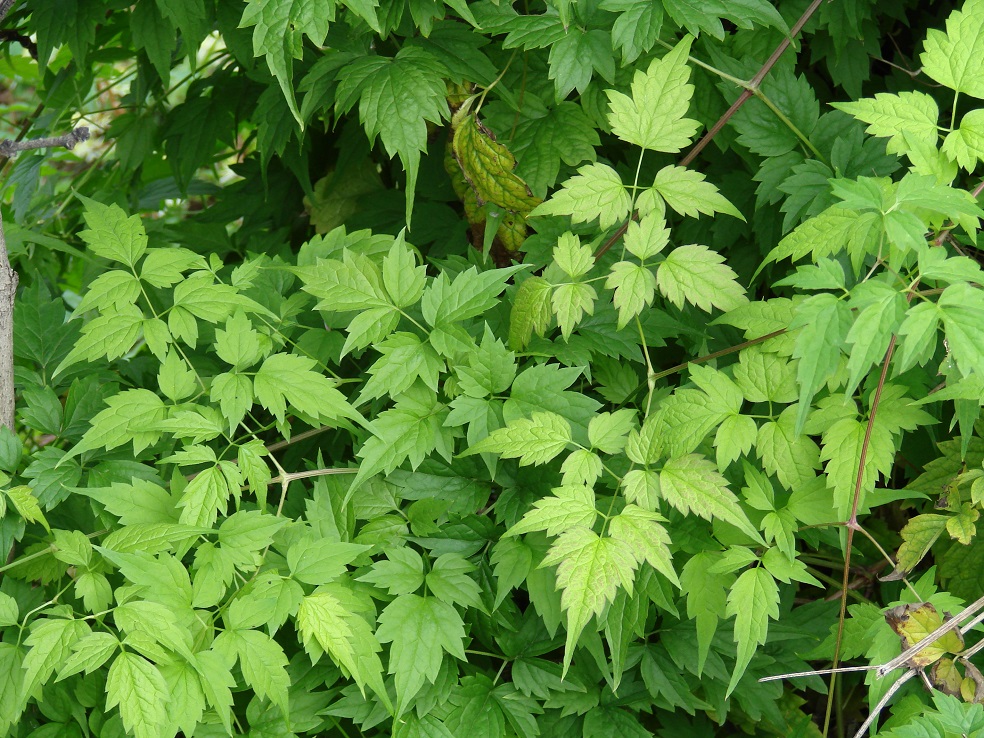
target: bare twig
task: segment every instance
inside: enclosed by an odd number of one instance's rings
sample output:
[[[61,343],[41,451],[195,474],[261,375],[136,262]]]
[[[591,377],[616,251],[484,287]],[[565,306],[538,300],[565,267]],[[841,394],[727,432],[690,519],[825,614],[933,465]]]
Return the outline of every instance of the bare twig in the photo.
[[[11,158],[21,151],[38,149],[43,148],[62,147],[72,150],[78,143],[86,141],[89,137],[89,129],[85,126],[76,128],[70,132],[61,136],[51,137],[43,137],[21,141],[14,141],[7,139],[0,141],[0,156]]]

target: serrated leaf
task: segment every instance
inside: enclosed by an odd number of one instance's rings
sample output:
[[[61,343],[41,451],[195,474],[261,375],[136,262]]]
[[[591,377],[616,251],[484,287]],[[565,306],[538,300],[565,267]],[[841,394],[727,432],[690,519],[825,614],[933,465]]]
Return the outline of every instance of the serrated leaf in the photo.
[[[342,419],[361,419],[361,415],[352,407],[341,393],[336,389],[333,381],[313,370],[317,363],[308,357],[280,353],[268,357],[257,372],[253,381],[254,390],[257,400],[268,409],[283,423],[287,401],[294,408],[312,417],[317,417],[327,423],[336,423]]]
[[[529,342],[534,332],[542,336],[552,318],[551,305],[553,289],[547,281],[538,276],[531,276],[522,282],[516,294],[510,315],[509,346],[514,350],[522,350]]]
[[[156,738],[160,733],[160,726],[166,723],[166,707],[169,697],[167,685],[159,669],[141,656],[127,651],[118,655],[109,669],[106,685],[106,704],[108,709],[118,705],[123,724],[136,738]]]
[[[683,215],[696,218],[702,214],[709,215],[719,212],[731,215],[744,221],[744,216],[718,190],[713,184],[706,182],[704,174],[678,166],[670,165],[660,170],[656,175],[652,188],[672,209]]]
[[[729,592],[727,607],[727,616],[735,616],[734,638],[738,645],[738,655],[734,671],[728,686],[728,694],[732,692],[744,673],[758,645],[765,644],[768,631],[769,619],[779,619],[779,591],[773,576],[762,567],[750,569],[741,574]]]
[[[984,290],[965,283],[951,284],[945,289],[937,303],[946,333],[949,349],[961,370],[966,374],[975,373],[984,376],[984,334],[979,327],[984,324]]]
[[[553,488],[552,495],[542,498],[534,503],[533,509],[526,513],[522,519],[506,531],[505,537],[543,530],[549,535],[557,535],[575,526],[591,527],[596,519],[595,496],[592,488],[584,484]]]
[[[652,257],[661,252],[669,242],[670,233],[663,216],[655,213],[650,213],[638,220],[629,223],[624,238],[624,243],[627,250],[638,258],[643,261]]]
[[[79,237],[88,244],[89,249],[99,256],[122,263],[132,269],[147,249],[147,237],[141,220],[138,215],[127,216],[123,210],[116,204],[107,205],[87,198],[82,198],[85,205],[84,217],[88,228],[79,233]]]
[[[578,638],[592,616],[601,615],[605,605],[612,601],[619,587],[631,592],[637,564],[633,553],[625,542],[611,537],[601,538],[588,527],[578,526],[568,530],[556,539],[540,566],[557,565],[557,585],[562,591],[561,604],[567,615],[567,637],[564,659],[564,675],[569,667]]]
[[[609,526],[611,536],[626,543],[639,564],[647,563],[664,576],[672,583],[679,587],[679,581],[672,564],[669,548],[670,537],[662,523],[666,522],[665,518],[655,513],[632,504],[627,504],[620,514],[610,519]]]
[[[574,222],[590,222],[597,218],[602,229],[607,229],[628,217],[632,202],[631,197],[616,171],[606,164],[595,163],[580,167],[577,175],[565,181],[560,189],[530,214],[534,216],[551,215],[570,215]]]
[[[621,261],[612,265],[610,273],[605,283],[605,288],[614,289],[613,303],[619,312],[618,329],[623,328],[633,318],[640,314],[646,306],[651,305],[654,298],[657,284],[657,278],[649,267],[627,261]]]
[[[713,306],[726,312],[735,309],[748,302],[743,289],[736,280],[737,274],[724,264],[725,258],[703,245],[688,245],[675,248],[660,265],[656,275],[656,281],[661,293],[671,302],[681,309],[686,301],[709,313]]]
[[[370,571],[357,578],[360,581],[364,581],[386,589],[390,595],[401,595],[415,592],[424,582],[424,565],[421,556],[412,548],[404,546],[387,549],[385,561],[381,559],[373,562]]]
[[[565,449],[572,439],[570,424],[562,417],[552,412],[534,412],[529,419],[521,418],[509,422],[506,427],[495,430],[486,438],[468,448],[464,455],[488,452],[497,453],[506,458],[520,458],[520,465],[542,464],[554,458]]]
[[[761,541],[760,535],[741,508],[735,495],[728,489],[726,479],[718,473],[714,464],[698,454],[691,454],[669,460],[659,474],[661,496],[674,507],[686,514],[692,511],[707,520],[719,519],[734,525],[754,540]]]
[[[661,59],[653,61],[646,72],[636,70],[631,86],[631,96],[612,90],[606,90],[610,106],[609,122],[615,135],[625,141],[650,150],[677,153],[688,144],[700,127],[699,122],[685,117],[695,88],[689,83],[690,71],[686,63],[692,41],[692,37],[686,37]]]
[[[984,99],[984,2],[980,0],[967,0],[962,9],[951,13],[946,22],[946,33],[933,29],[928,31],[920,61],[926,74],[935,80],[955,91],[968,94],[979,99]]]

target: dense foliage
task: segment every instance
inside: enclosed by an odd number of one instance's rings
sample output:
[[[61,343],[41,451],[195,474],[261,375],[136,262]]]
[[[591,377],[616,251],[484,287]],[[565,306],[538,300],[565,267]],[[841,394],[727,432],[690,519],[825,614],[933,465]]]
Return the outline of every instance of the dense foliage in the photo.
[[[383,736],[426,738],[851,735],[900,676],[911,676],[881,713],[882,736],[984,735],[984,678],[960,652],[980,636],[952,632],[889,674],[760,680],[844,662],[883,664],[983,593],[984,541],[975,535],[984,495],[984,296],[975,172],[984,154],[984,1],[923,3],[912,0],[523,0],[21,0],[4,20],[5,136],[51,136],[88,124],[95,135],[83,148],[22,153],[3,168],[5,243],[22,282],[14,321],[18,387],[16,432],[0,427],[0,737]]]

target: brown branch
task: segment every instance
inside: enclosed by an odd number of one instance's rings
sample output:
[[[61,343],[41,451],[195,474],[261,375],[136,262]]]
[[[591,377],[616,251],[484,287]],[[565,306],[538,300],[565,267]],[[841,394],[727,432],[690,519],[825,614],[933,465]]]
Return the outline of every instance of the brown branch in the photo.
[[[0,22],[1,24],[13,6],[16,2],[16,0],[0,0]]]
[[[680,162],[680,166],[687,167],[736,113],[756,92],[763,81],[798,34],[820,6],[825,0],[814,0],[790,30],[789,35],[783,39],[753,78],[747,83],[738,98]],[[624,223],[619,228],[594,255],[595,261],[599,260],[627,230],[629,222],[637,217],[635,213]]]

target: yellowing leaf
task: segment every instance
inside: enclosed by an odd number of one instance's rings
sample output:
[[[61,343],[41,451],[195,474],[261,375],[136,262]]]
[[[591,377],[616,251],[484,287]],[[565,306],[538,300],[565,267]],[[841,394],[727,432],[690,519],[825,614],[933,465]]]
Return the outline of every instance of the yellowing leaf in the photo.
[[[934,606],[930,602],[919,604],[906,604],[888,609],[885,613],[885,619],[892,628],[901,638],[903,650],[909,649],[943,624],[943,620]],[[911,657],[909,663],[917,667],[924,667],[937,661],[946,653],[956,654],[963,650],[964,644],[962,636],[956,630],[952,630]]]

